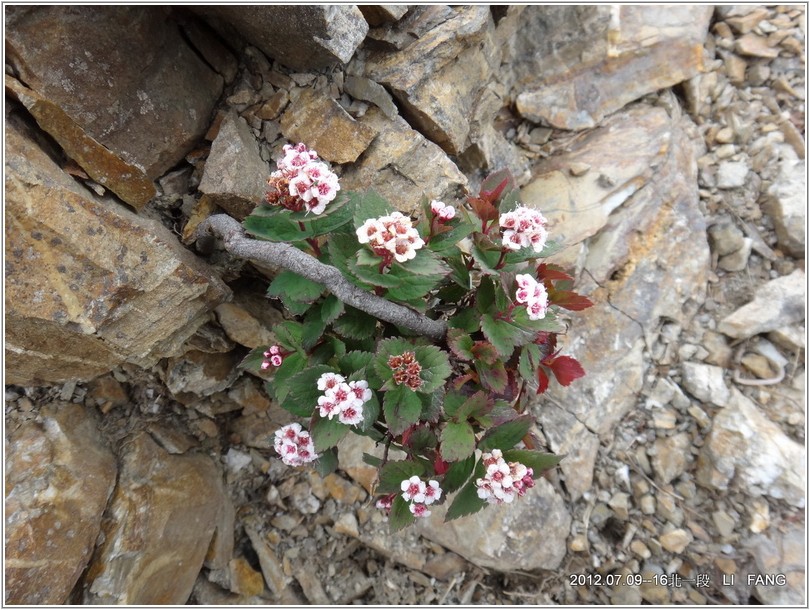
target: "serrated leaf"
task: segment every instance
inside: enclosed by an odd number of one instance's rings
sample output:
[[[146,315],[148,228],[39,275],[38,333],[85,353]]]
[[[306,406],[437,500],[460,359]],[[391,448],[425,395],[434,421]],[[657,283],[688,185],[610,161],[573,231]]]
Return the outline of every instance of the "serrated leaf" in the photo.
[[[449,420],[445,425],[440,437],[442,457],[446,460],[453,462],[465,459],[473,453],[475,448],[475,436],[471,425],[465,421],[457,423]]]
[[[363,404],[363,419],[358,425],[358,429],[362,431],[368,431],[372,429],[374,424],[379,417],[380,411],[381,409],[377,395],[374,391],[371,398]]]
[[[414,348],[416,359],[422,367],[420,375],[423,382],[421,387],[416,391],[429,394],[434,392],[444,385],[445,380],[448,378],[452,371],[447,353],[436,346],[428,345],[421,345]]]
[[[382,459],[376,456],[364,452],[362,456],[362,461],[367,464],[376,468],[379,468],[382,464]]]
[[[468,361],[473,359],[473,340],[468,332],[462,329],[456,328],[449,328],[447,335],[447,339],[448,345],[453,353],[460,359]]]
[[[379,470],[379,483],[376,492],[380,494],[384,494],[397,493],[401,492],[401,482],[413,476],[422,476],[425,471],[424,465],[420,462],[412,460],[401,460],[397,461],[389,461]]]
[[[512,449],[503,452],[504,459],[509,462],[519,462],[523,464],[527,467],[533,469],[533,473],[532,478],[536,479],[540,477],[544,471],[554,467],[562,460],[562,456],[535,451],[518,449]]]
[[[498,359],[498,353],[495,347],[490,343],[486,341],[476,341],[473,346],[472,351],[474,359],[486,364],[494,364]]]
[[[333,329],[342,336],[352,339],[364,339],[373,336],[376,331],[377,319],[366,313],[346,305],[344,313],[333,322]]]
[[[338,365],[340,370],[343,375],[348,376],[357,371],[365,369],[371,361],[374,355],[373,353],[362,351],[352,351],[347,353],[339,359]]]
[[[403,434],[403,443],[413,451],[418,453],[426,449],[432,449],[437,446],[438,440],[435,433],[428,427],[424,425],[414,427],[405,441]]]
[[[302,347],[308,350],[313,348],[321,338],[325,330],[327,325],[323,322],[321,312],[322,303],[317,303],[311,307],[304,317],[304,323],[302,337]]]
[[[530,343],[522,348],[519,359],[518,371],[522,378],[526,380],[531,380],[534,376],[535,370],[540,359],[540,354],[539,347],[532,343]]]
[[[575,358],[568,356],[558,356],[549,363],[544,362],[552,371],[555,377],[560,384],[564,386],[568,386],[575,380],[584,376],[585,372],[580,363]]]
[[[357,240],[356,235],[342,233],[338,233],[330,236],[327,242],[327,247],[329,255],[330,263],[341,271],[343,275],[351,278],[348,262],[350,260],[355,260],[356,255],[361,247]]]
[[[418,249],[414,258],[403,263],[396,262],[391,266],[394,268],[398,265],[408,272],[412,274],[428,276],[435,276],[441,278],[449,274],[451,271],[450,267],[443,262],[436,254],[429,250],[425,249]]]
[[[325,365],[317,365],[306,369],[291,377],[287,383],[288,393],[281,402],[282,408],[296,415],[303,417],[311,416],[317,405],[317,400],[323,394],[317,387],[317,380],[325,372],[335,372],[333,368]]]
[[[442,414],[442,407],[445,395],[443,386],[436,391],[430,394],[418,394],[422,403],[422,410],[420,416],[420,421],[434,423],[438,422]]]
[[[490,364],[475,363],[475,367],[480,379],[481,384],[492,391],[500,394],[505,391],[508,383],[508,374],[502,361],[497,361]]]
[[[550,303],[572,311],[581,311],[594,305],[588,298],[573,291],[565,290],[557,290],[555,289],[548,292],[548,297]]]
[[[478,448],[483,451],[490,451],[493,449],[498,449],[505,451],[514,447],[526,435],[534,420],[531,415],[524,415],[489,429],[480,440],[478,444]]]
[[[495,288],[491,278],[485,276],[481,278],[480,283],[476,292],[476,308],[480,313],[484,314],[492,310],[495,302]]]
[[[479,233],[475,233],[473,239],[473,244],[470,252],[482,272],[488,276],[499,275],[500,271],[496,268],[501,257],[501,248],[497,246],[487,237]]]
[[[410,512],[409,503],[404,500],[400,494],[394,498],[389,516],[389,529],[390,533],[394,533],[413,523],[416,517]]]
[[[277,242],[300,242],[311,236],[309,231],[301,229],[297,222],[291,219],[289,212],[278,210],[273,213],[267,213],[270,206],[258,206],[259,213],[255,212],[247,217],[242,224],[247,232],[257,238]]]
[[[537,367],[537,373],[538,387],[537,392],[538,395],[544,393],[548,389],[550,381],[547,374],[545,372],[542,367]]]
[[[481,328],[486,338],[493,344],[500,356],[506,358],[510,357],[516,346],[527,343],[534,336],[530,333],[517,327],[502,319],[496,319],[490,314],[486,313],[481,316]]]
[[[477,512],[486,506],[487,502],[478,497],[475,480],[482,477],[484,473],[483,464],[479,461],[475,466],[472,474],[468,481],[460,490],[449,507],[445,516],[445,522]]]
[[[318,458],[315,463],[315,469],[322,478],[333,472],[336,471],[338,464],[337,450],[333,447],[323,452]]]
[[[272,380],[267,382],[265,386],[270,396],[280,403],[283,402],[289,392],[290,388],[288,380],[295,375],[304,370],[307,365],[307,358],[300,353],[296,352],[285,357],[281,366],[277,368]]]
[[[480,327],[480,321],[478,313],[474,308],[465,308],[457,313],[448,320],[448,326],[451,328],[458,328],[470,333],[478,331]]]
[[[385,392],[383,400],[383,410],[386,422],[390,431],[394,436],[398,436],[410,426],[418,422],[422,409],[422,403],[418,395],[409,388],[402,386],[397,386],[393,389]]]
[[[334,295],[329,294],[324,300],[321,307],[321,318],[324,323],[328,325],[340,316],[344,310],[344,303]]]
[[[314,282],[290,271],[285,270],[280,273],[270,284],[267,290],[267,296],[280,298],[286,307],[292,312],[297,315],[303,314],[314,301],[318,299],[325,289],[321,284]]]
[[[349,197],[353,200],[354,206],[353,222],[355,230],[360,228],[366,220],[373,218],[377,218],[392,213],[393,207],[391,204],[374,190],[368,190],[365,192],[353,192],[349,193]]]
[[[541,280],[556,281],[562,280],[563,281],[569,281],[573,282],[574,278],[567,273],[559,266],[555,264],[545,263],[541,263],[537,269],[537,275]]]
[[[451,226],[450,230],[433,236],[428,245],[431,250],[438,253],[445,253],[456,245],[460,241],[466,238],[476,229],[475,225],[463,219],[461,219]]]
[[[469,457],[461,461],[452,463],[446,473],[441,486],[446,495],[454,492],[460,488],[465,483],[472,473],[475,467],[476,459],[474,455],[470,455]]]
[[[335,416],[333,419],[325,418],[321,418],[319,414],[315,413],[313,417],[313,422],[310,428],[310,432],[316,452],[319,453],[335,446],[349,432],[350,427],[342,423]]]
[[[270,347],[266,345],[264,346],[260,346],[251,350],[242,360],[237,366],[240,369],[256,373],[261,372],[261,365],[264,361],[264,352]]]
[[[279,345],[289,351],[295,351],[302,348],[302,342],[303,326],[301,323],[290,320],[288,320],[274,326],[273,331]]]
[[[494,400],[490,395],[483,391],[479,391],[466,399],[462,405],[457,409],[454,415],[454,419],[458,421],[464,421],[471,417],[477,418],[491,411],[494,405]]]
[[[486,177],[482,182],[480,191],[481,196],[493,202],[493,203],[506,194],[517,190],[517,185],[513,175],[509,169],[504,168],[493,172]]]

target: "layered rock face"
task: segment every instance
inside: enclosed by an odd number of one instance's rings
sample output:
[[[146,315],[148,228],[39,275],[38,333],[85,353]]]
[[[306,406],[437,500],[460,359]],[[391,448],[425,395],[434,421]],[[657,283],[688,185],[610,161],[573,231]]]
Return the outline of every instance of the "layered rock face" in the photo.
[[[6,395],[6,600],[8,604],[202,604],[501,603],[519,573],[594,572],[595,563],[616,573],[648,575],[642,586],[575,587],[528,579],[517,596],[531,604],[805,603],[801,529],[806,493],[804,425],[805,273],[803,11],[792,7],[622,6],[269,5],[177,7],[6,6],[5,225]],[[583,364],[587,376],[531,401],[539,444],[566,458],[516,503],[443,524],[443,508],[406,534],[389,536],[384,516],[369,503],[376,473],[362,458],[382,451],[367,438],[348,436],[340,445],[340,471],[327,476],[284,469],[272,449],[274,431],[289,421],[259,380],[238,367],[248,350],[269,344],[284,315],[264,291],[277,270],[225,257],[194,233],[201,220],[220,211],[242,220],[264,199],[267,178],[288,143],[305,142],[331,164],[344,190],[374,189],[405,213],[416,213],[423,197],[461,204],[489,172],[507,167],[517,179],[523,203],[541,211],[563,247],[549,260],[568,269],[595,306],[574,316],[560,346]],[[720,574],[786,573],[785,587],[721,585]],[[656,586],[651,575],[693,577],[710,573],[714,588]]]

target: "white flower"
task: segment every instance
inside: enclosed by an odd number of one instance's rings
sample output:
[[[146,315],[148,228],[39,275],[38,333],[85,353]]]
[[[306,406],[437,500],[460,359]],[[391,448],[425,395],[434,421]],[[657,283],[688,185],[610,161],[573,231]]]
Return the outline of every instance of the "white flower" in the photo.
[[[384,257],[393,257],[398,262],[403,263],[414,258],[417,250],[423,247],[425,243],[412,223],[411,219],[400,212],[394,212],[376,219],[367,219],[356,231],[358,241],[362,244],[368,243],[375,253]]]
[[[434,480],[430,480],[427,484],[424,492],[425,498],[424,503],[427,505],[439,500],[442,494],[442,490],[439,486],[438,482]]]
[[[530,275],[526,274],[517,274],[516,281],[519,287],[515,294],[515,299],[517,303],[526,304],[528,315],[530,319],[535,320],[544,319],[548,308],[548,294],[543,284]]]
[[[320,376],[317,382],[317,389],[321,391],[334,388],[340,383],[344,382],[345,378],[341,375],[336,373],[325,373]]]
[[[455,217],[455,208],[442,202],[434,199],[431,203],[431,210],[435,216],[437,216],[440,221],[448,221]]]
[[[425,503],[425,498],[426,484],[417,476],[415,475],[401,482],[402,497],[407,501],[413,501],[419,503]]]
[[[275,432],[274,447],[279,456],[284,463],[291,466],[299,466],[312,461],[317,458],[311,438],[308,432],[303,430],[300,424],[296,423],[291,423],[283,427]]]
[[[485,500],[489,503],[495,504],[510,503],[514,501],[516,495],[523,496],[526,490],[534,485],[532,478],[533,470],[518,462],[507,463],[503,458],[501,451],[493,449],[492,452],[482,454],[482,462],[486,469],[486,475],[482,478],[477,479],[475,483],[478,497]]]
[[[422,503],[411,503],[409,507],[410,512],[419,518],[425,518],[430,516],[431,512],[432,511],[428,510],[426,505]]]
[[[546,218],[538,211],[519,205],[515,210],[501,214],[499,218],[499,225],[503,229],[502,242],[505,248],[513,250],[519,250],[530,246],[537,254],[543,250],[547,239]]]

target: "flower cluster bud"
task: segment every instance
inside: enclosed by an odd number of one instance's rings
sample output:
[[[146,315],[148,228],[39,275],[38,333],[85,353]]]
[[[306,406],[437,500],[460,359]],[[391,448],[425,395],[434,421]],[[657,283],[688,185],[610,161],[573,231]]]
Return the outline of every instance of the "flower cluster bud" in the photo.
[[[437,200],[433,200],[431,203],[431,210],[434,215],[441,222],[446,222],[454,218],[456,212],[454,207]]]
[[[271,188],[266,197],[268,203],[281,206],[294,211],[306,210],[315,214],[323,213],[328,203],[334,200],[340,187],[337,177],[326,164],[318,160],[318,154],[313,150],[309,150],[302,142],[294,146],[288,144],[283,147],[284,155],[277,163],[278,170],[271,174],[268,184]]]
[[[314,460],[318,457],[315,451],[309,432],[303,430],[300,424],[296,423],[291,423],[283,427],[275,432],[274,447],[283,462],[288,465],[293,466],[300,466],[306,463]]]
[[[528,315],[531,320],[539,320],[545,317],[548,307],[548,294],[543,284],[539,282],[532,276],[528,274],[517,274],[516,279],[518,286],[515,297],[516,303],[525,304],[527,308]]]
[[[318,406],[321,417],[332,419],[336,414],[341,423],[348,425],[355,425],[361,422],[363,418],[363,404],[372,398],[372,391],[368,387],[368,382],[363,380],[346,382],[343,376],[336,373],[323,373],[317,383],[317,388],[325,393],[318,400]]]
[[[432,513],[426,507],[441,499],[442,491],[437,481],[431,480],[426,483],[415,475],[407,479],[402,481],[400,487],[402,491],[402,497],[408,502],[410,502],[409,511],[417,517],[427,517]]]
[[[376,219],[368,219],[356,232],[358,240],[362,245],[368,243],[375,253],[388,261],[392,257],[398,262],[402,263],[414,258],[417,250],[426,244],[412,224],[411,218],[404,215],[400,212],[394,212]]]
[[[393,370],[393,379],[397,385],[403,384],[414,390],[419,389],[423,382],[420,375],[422,368],[415,356],[414,352],[408,351],[398,356],[393,356],[389,357],[388,362],[389,367]]]
[[[538,253],[542,251],[547,240],[546,219],[539,211],[522,206],[518,206],[514,211],[500,214],[499,224],[503,231],[502,242],[505,249],[518,250],[528,247],[532,247],[534,251]]]
[[[261,370],[267,370],[270,366],[279,367],[283,363],[284,355],[279,346],[273,345],[268,350],[263,353],[264,359],[261,365]]]
[[[534,487],[533,470],[518,462],[507,463],[503,458],[502,452],[495,448],[489,453],[484,453],[481,458],[486,470],[485,476],[476,480],[477,495],[491,504],[511,503],[516,495],[522,497],[528,488]]]

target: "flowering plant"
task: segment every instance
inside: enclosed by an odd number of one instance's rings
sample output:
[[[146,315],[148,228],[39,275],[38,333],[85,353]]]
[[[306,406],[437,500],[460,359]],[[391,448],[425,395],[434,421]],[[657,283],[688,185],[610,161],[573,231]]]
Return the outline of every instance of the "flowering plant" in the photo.
[[[286,268],[271,281],[267,295],[281,299],[290,316],[273,330],[278,344],[253,349],[241,366],[273,375],[265,384],[269,393],[289,414],[301,419],[276,431],[275,450],[285,463],[296,466],[312,462],[323,475],[338,467],[337,443],[350,432],[371,437],[382,449],[382,456],[365,455],[365,461],[379,469],[376,484],[377,506],[388,512],[392,531],[430,514],[430,507],[449,501],[446,520],[473,513],[490,504],[510,503],[527,492],[541,473],[557,464],[560,458],[540,451],[531,430],[536,420],[526,411],[529,394],[546,392],[552,375],[563,386],[585,374],[578,362],[557,349],[557,336],[563,329],[561,309],[579,311],[592,303],[571,290],[572,278],[556,266],[541,261],[553,251],[542,213],[519,204],[517,187],[508,171],[497,172],[486,179],[478,195],[467,197],[466,206],[423,200],[419,219],[403,214],[374,192],[341,192],[336,177],[314,152],[302,144],[284,147],[284,156],[269,180],[268,200],[243,221],[244,230],[263,241],[261,251]],[[390,448],[402,450],[405,459],[389,459]]]

